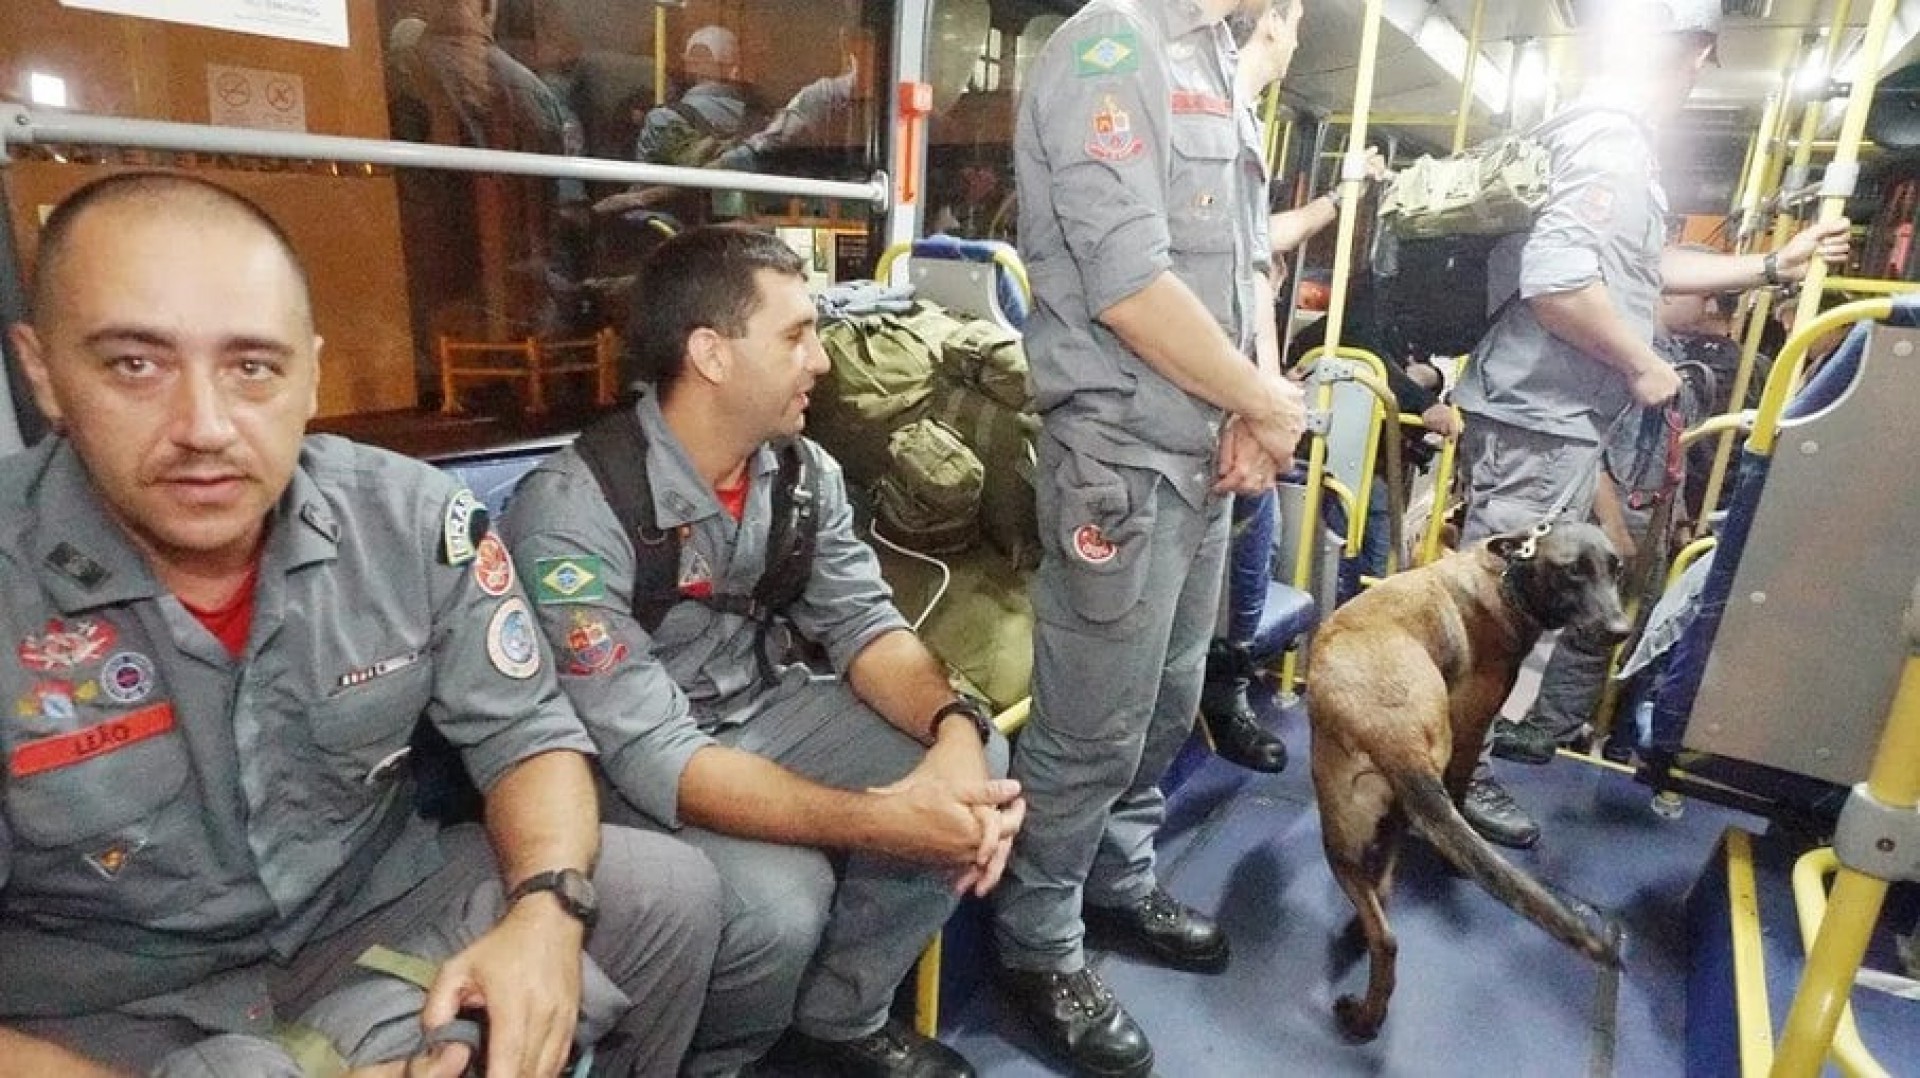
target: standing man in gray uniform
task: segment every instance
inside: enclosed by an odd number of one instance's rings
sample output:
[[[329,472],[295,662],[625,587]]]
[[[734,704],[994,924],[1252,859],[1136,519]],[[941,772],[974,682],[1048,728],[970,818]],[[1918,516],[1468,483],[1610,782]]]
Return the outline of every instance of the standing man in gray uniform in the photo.
[[[1584,521],[1591,511],[1600,470],[1596,449],[1608,426],[1625,408],[1662,406],[1680,390],[1679,376],[1653,346],[1656,301],[1661,292],[1708,293],[1798,281],[1814,257],[1845,258],[1847,221],[1809,227],[1775,253],[1736,256],[1666,248],[1667,201],[1660,184],[1653,134],[1678,113],[1717,46],[1720,0],[1629,0],[1611,5],[1585,34],[1591,76],[1586,93],[1546,127],[1543,137],[1553,157],[1548,199],[1529,232],[1501,243],[1489,266],[1490,305],[1505,303],[1455,394],[1468,420],[1459,451],[1468,489],[1463,543],[1534,525],[1565,495],[1565,518]],[[1464,797],[1463,815],[1489,841],[1520,849],[1533,845],[1540,831],[1483,766]],[[1549,714],[1570,665],[1591,668],[1605,656],[1582,653],[1563,640],[1542,682],[1542,707]],[[1545,761],[1557,741],[1575,736],[1586,715],[1556,715],[1552,727],[1503,731],[1541,746],[1533,754]]]
[[[485,1018],[488,1074],[554,1074],[576,1038],[617,1031],[634,1074],[672,1075],[690,1038],[717,941],[718,879],[697,852],[657,836],[597,827],[586,734],[557,688],[507,553],[469,493],[431,467],[331,437],[301,438],[316,403],[318,348],[304,275],[283,232],[251,202],[184,174],[126,173],[93,183],[63,202],[44,227],[31,324],[13,326],[12,341],[56,436],[0,462],[0,628],[9,649],[0,671],[0,971],[0,1074],[105,1074],[110,1066],[170,1075],[299,1076],[308,1067],[416,1063],[407,1073],[461,1074],[480,1041],[472,1016]],[[423,716],[458,749],[486,799],[486,826],[440,830],[415,814],[408,744]]]
[[[505,522],[562,670],[561,682],[601,750],[609,819],[672,832],[710,855],[725,883],[723,939],[689,1071],[733,1074],[793,1025],[779,1056],[841,1074],[941,1078],[974,1073],[958,1054],[887,1015],[897,986],[965,891],[985,894],[998,880],[1024,811],[1017,784],[1005,779],[1006,748],[980,704],[961,697],[894,607],[872,551],[857,538],[839,466],[800,436],[809,388],[827,368],[800,259],[776,237],[742,228],[708,227],[677,235],[648,256],[636,281],[627,350],[633,376],[651,385],[640,399],[530,474],[517,491]],[[821,677],[769,650],[774,617],[823,654],[839,677]],[[622,423],[639,442],[603,458],[593,446]],[[613,506],[628,500],[650,518],[624,521]],[[787,598],[764,599],[767,580],[794,585]],[[810,497],[811,525],[796,510]]]
[[[1265,172],[1250,112],[1235,100],[1232,41],[1222,19],[1238,9],[1264,13],[1266,0],[1094,0],[1061,27],[1034,61],[1014,136],[1022,250],[1038,303],[1026,332],[1036,404],[1043,417],[1037,490],[1043,558],[1033,586],[1036,620],[1033,709],[1013,762],[1032,809],[996,908],[1003,986],[1051,1049],[1088,1074],[1145,1074],[1153,1061],[1147,1038],[1085,964],[1085,927],[1176,968],[1217,971],[1227,962],[1228,943],[1214,922],[1169,897],[1155,877],[1153,843],[1164,809],[1156,784],[1192,727],[1223,576],[1230,494],[1265,491],[1290,457],[1305,424],[1302,393],[1276,373],[1250,362],[1270,255],[1264,233]]]

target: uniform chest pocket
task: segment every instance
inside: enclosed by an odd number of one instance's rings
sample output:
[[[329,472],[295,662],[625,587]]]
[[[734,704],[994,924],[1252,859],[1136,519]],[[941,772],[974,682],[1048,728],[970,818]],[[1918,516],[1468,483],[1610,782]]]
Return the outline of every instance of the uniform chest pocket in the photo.
[[[1171,248],[1178,251],[1202,253],[1228,253],[1234,248],[1235,180],[1240,146],[1232,117],[1207,114],[1175,115],[1172,127],[1172,147],[1168,215]]]
[[[343,781],[372,788],[391,780],[408,754],[411,736],[432,696],[432,667],[426,659],[334,694],[311,709],[311,737],[331,768]]]
[[[12,831],[38,847],[62,847],[105,836],[151,816],[180,792],[190,767],[171,704],[164,702],[107,718],[67,734],[13,743],[8,749],[5,805]]]

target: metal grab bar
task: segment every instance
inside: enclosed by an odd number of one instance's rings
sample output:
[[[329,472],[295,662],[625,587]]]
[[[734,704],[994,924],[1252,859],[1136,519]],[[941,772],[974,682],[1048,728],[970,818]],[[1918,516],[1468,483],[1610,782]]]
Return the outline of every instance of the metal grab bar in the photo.
[[[1840,870],[1840,860],[1831,847],[1821,847],[1803,854],[1796,862],[1792,872],[1792,889],[1803,947],[1811,952],[1827,910],[1826,880]],[[1861,1039],[1849,1005],[1841,1009],[1831,1048],[1831,1058],[1849,1078],[1888,1078],[1888,1072],[1877,1061]]]
[[[11,145],[84,145],[378,165],[403,168],[495,173],[546,178],[697,188],[873,203],[877,213],[888,209],[890,184],[882,171],[865,182],[835,181],[717,169],[700,168],[338,136],[289,133],[242,128],[90,115],[42,108],[0,105],[0,151]]]

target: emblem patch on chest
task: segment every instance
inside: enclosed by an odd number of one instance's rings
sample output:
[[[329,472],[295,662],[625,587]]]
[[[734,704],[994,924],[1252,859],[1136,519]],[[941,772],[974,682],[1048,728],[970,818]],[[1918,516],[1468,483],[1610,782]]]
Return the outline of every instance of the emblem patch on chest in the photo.
[[[173,730],[175,719],[171,704],[162,702],[71,733],[27,742],[14,749],[9,761],[9,773],[16,778],[23,778],[70,766],[113,753]]]
[[[711,596],[713,592],[712,580],[713,575],[710,563],[698,550],[688,548],[683,556],[682,567],[678,582],[678,588],[683,595],[694,598],[705,598]]]
[[[1131,132],[1130,116],[1109,94],[1104,97],[1101,107],[1094,115],[1092,121],[1092,134],[1085,148],[1090,157],[1109,162],[1121,162],[1137,156],[1145,150],[1145,144]]]
[[[511,590],[515,580],[513,563],[505,545],[496,534],[489,532],[478,544],[472,570],[473,576],[480,589],[490,596],[499,597]]]
[[[155,684],[156,674],[153,662],[145,656],[134,652],[122,651],[114,654],[105,663],[98,678],[100,688],[107,698],[116,704],[129,705],[145,700],[150,694]]]
[[[42,673],[76,668],[96,661],[105,655],[117,639],[117,634],[111,624],[91,618],[81,618],[68,623],[58,619],[50,620],[42,632],[27,636],[18,646],[17,655],[20,662],[26,669]]]
[[[134,855],[147,845],[144,839],[120,839],[93,853],[85,855],[84,859],[95,871],[108,880],[116,880]]]
[[[540,669],[540,653],[529,608],[517,595],[502,602],[489,622],[486,643],[489,659],[496,670],[509,677],[522,680],[532,677]]]

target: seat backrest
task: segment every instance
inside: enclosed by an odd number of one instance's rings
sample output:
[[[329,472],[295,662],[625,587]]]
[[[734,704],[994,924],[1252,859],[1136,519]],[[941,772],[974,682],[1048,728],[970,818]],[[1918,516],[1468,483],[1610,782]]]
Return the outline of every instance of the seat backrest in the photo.
[[[429,462],[457,476],[485,506],[492,520],[499,520],[514,489],[524,476],[551,453],[570,444],[573,436],[565,435],[483,450],[450,454],[429,458]]]
[[[1882,324],[1858,329],[1784,411],[1771,459],[1749,451],[1703,600],[1701,616],[1689,632],[1710,643],[1686,723],[1684,747],[1844,785],[1864,779],[1887,713],[1905,648],[1900,622],[1913,582],[1920,573],[1920,490],[1910,479],[1920,470],[1920,439],[1912,438],[1910,406],[1920,331]],[[1920,307],[1902,306],[1893,321],[1912,325]]]
[[[959,313],[996,322],[1017,330],[1023,328],[1028,314],[1028,303],[1022,285],[1000,262],[1016,254],[1010,245],[997,241],[973,240],[938,234],[913,243],[907,263],[908,278],[917,295]]]

